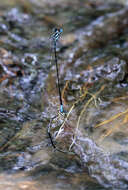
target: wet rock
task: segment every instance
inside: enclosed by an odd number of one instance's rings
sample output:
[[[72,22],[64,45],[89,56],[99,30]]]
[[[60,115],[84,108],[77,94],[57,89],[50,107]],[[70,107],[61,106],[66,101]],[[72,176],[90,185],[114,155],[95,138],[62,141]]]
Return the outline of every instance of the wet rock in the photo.
[[[125,160],[123,161],[128,162],[128,152],[126,151],[120,151],[122,152],[118,152],[117,154],[114,154],[111,156],[113,160],[118,158],[118,160]]]
[[[13,153],[9,152],[8,153],[2,154],[0,154],[0,163],[3,163],[1,164],[0,165],[0,171],[2,172],[7,171],[11,171],[14,165],[17,160],[17,154],[15,153],[11,154]]]
[[[49,154],[48,155],[47,151],[43,150],[39,150],[37,151],[33,154],[27,153],[29,152],[24,152],[20,153],[14,166],[13,165],[13,170],[30,170],[40,164],[41,165],[43,166],[44,164],[44,166],[48,164],[51,157],[49,152]]]
[[[113,58],[105,62],[104,65],[98,67],[97,66],[96,71],[94,66],[94,69],[96,73],[97,76],[101,78],[103,78],[109,81],[113,81],[115,82],[122,81],[124,78],[127,71],[126,68],[126,62],[122,60],[121,60],[117,57],[113,57]]]
[[[89,26],[85,28],[85,32],[81,36],[81,43],[82,43],[84,48],[95,48],[102,47],[110,41],[114,39],[116,39],[121,35],[128,25],[128,21],[127,17],[128,13],[128,9],[126,7],[126,9],[118,11],[119,12],[109,14],[104,17],[100,17],[90,25]]]
[[[128,188],[128,180],[127,176],[128,168],[128,164],[127,162],[118,160],[119,159],[114,160],[108,155],[102,152],[102,150],[98,147],[96,145],[91,139],[81,137],[80,139],[78,136],[78,140],[75,144],[74,148],[73,148],[75,152],[80,158],[85,166],[86,168],[87,166],[90,175],[98,181],[102,186],[106,188],[119,189],[119,190],[126,189]]]
[[[0,136],[0,151],[2,151],[8,147],[9,146],[9,142],[12,138],[13,137],[15,136],[16,130],[17,132],[21,126],[20,125],[18,122],[12,120],[15,120],[13,116],[11,119],[6,116],[6,121],[4,121],[5,119],[4,115],[3,117],[3,124],[2,122],[2,118],[1,121]],[[17,130],[16,129],[17,127]]]
[[[26,48],[28,44],[28,41],[22,37],[14,33],[9,32],[8,35],[9,38],[7,42],[11,47],[21,49]]]
[[[62,38],[61,41],[62,45],[66,46],[71,44],[74,43],[75,39],[76,41],[76,38],[74,34],[70,34],[63,36],[63,40]]]
[[[29,153],[25,152],[21,153],[17,158],[17,161],[15,165],[13,166],[13,170],[17,170],[21,169],[22,170],[29,169],[32,165],[33,163],[30,162],[31,156]]]
[[[30,16],[27,14],[20,12],[21,11],[17,8],[13,8],[5,15],[7,22],[9,22],[14,25],[17,24],[29,24],[30,20]]]
[[[41,50],[41,52],[44,52],[45,53],[49,51],[50,49],[50,45],[48,39],[49,41],[49,39],[41,37],[42,38],[34,38],[29,41],[29,46],[30,50],[35,52],[36,49],[36,51],[39,50],[37,51]]]
[[[8,30],[9,29],[8,24],[7,24],[2,21],[0,23],[0,32],[1,34],[5,34]]]
[[[0,75],[1,79],[0,77],[0,82],[4,81],[6,79],[15,78],[17,75],[17,77],[22,76],[22,72],[21,70],[22,66],[18,63],[18,59],[14,56],[11,54],[12,53],[3,48],[0,48],[0,64],[1,68]]]
[[[51,157],[50,153],[51,155],[50,151],[48,154],[47,150],[40,150],[38,151],[33,155],[32,160],[34,162],[38,162],[42,165],[44,165],[48,164],[51,158]]]
[[[27,66],[30,67],[30,65],[36,65],[37,63],[37,56],[35,54],[27,53],[26,53],[22,59],[22,63]]]
[[[119,144],[124,145],[128,145],[128,138],[126,134],[122,132],[118,132],[113,135],[113,139],[119,143]]]
[[[77,83],[81,83],[81,84],[85,83],[89,83],[91,84],[95,82],[103,80],[106,81],[114,83],[117,83],[123,81],[127,75],[128,71],[127,70],[127,65],[126,61],[123,60],[118,57],[113,56],[109,56],[105,55],[104,57],[100,57],[94,56],[92,54],[92,59],[88,58],[88,55],[84,55],[82,56],[76,60],[75,59],[74,67],[70,66],[74,63],[69,63],[68,66],[69,69],[66,72],[65,80],[75,78],[73,77],[74,75],[76,79],[77,77]],[[69,75],[69,71],[70,72],[72,73],[70,77]],[[74,61],[74,57],[73,60],[71,61]]]

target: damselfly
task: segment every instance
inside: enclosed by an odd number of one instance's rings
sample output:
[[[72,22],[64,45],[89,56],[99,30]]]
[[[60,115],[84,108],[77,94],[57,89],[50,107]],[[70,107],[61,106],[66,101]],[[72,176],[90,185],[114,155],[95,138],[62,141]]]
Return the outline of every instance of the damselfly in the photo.
[[[67,137],[72,135],[72,132],[69,130],[71,129],[69,124],[68,124],[66,120],[67,116],[63,108],[63,104],[61,92],[60,83],[60,79],[58,66],[58,62],[57,49],[56,51],[57,45],[57,41],[59,40],[60,36],[63,31],[62,29],[56,29],[58,28],[54,29],[54,32],[51,37],[52,38],[54,53],[54,59],[56,67],[57,83],[58,90],[60,103],[60,112],[56,115],[58,116],[53,117],[50,121],[48,129],[48,134],[51,141],[51,143],[54,149],[55,149],[61,152],[66,153],[70,151],[61,150],[63,149],[56,147],[56,146],[53,139],[51,132],[51,130],[53,123],[56,123],[56,127],[59,127],[59,129],[54,137],[55,137],[55,140],[59,135],[60,133],[63,134],[61,137],[63,136],[63,143],[66,136],[67,139]],[[60,124],[60,125],[58,124],[59,122]],[[61,144],[60,142],[59,145]],[[65,144],[67,144],[66,142]],[[63,144],[64,146],[64,143]]]
[[[60,103],[60,112],[63,113],[64,112],[63,105],[62,97],[61,92],[60,83],[60,79],[58,65],[58,58],[56,49],[57,41],[59,40],[60,36],[60,35],[63,31],[64,30],[60,29],[55,28],[54,31],[54,32],[51,37],[52,37],[54,49],[54,59],[56,67],[57,81],[58,90]]]

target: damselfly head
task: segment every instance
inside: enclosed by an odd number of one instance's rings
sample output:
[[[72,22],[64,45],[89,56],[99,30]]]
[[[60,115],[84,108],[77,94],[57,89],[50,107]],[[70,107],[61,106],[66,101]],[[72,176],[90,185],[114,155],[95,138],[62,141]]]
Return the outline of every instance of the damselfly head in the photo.
[[[54,34],[56,32],[62,33],[63,31],[63,29],[61,28],[54,28],[53,30]]]
[[[62,28],[54,28],[53,31],[54,32],[52,36],[53,40],[56,41],[60,38],[60,34],[64,31],[63,30]]]

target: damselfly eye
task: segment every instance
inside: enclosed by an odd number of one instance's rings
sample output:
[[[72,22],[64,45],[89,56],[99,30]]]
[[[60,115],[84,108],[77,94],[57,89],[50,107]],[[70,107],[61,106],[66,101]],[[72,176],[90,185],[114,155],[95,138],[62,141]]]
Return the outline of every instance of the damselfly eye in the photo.
[[[61,34],[63,31],[63,29],[61,28],[59,30]]]
[[[60,30],[56,28],[55,28],[54,27],[53,32],[56,32]]]
[[[63,31],[63,29],[61,28],[55,28],[54,27],[53,32],[57,33],[55,32],[62,33]]]

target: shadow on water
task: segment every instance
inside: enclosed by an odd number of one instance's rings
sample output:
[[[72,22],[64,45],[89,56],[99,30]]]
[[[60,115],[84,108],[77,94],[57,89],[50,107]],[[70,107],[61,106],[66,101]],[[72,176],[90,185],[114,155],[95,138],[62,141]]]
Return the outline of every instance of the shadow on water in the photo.
[[[128,145],[127,130],[128,116],[127,109],[128,105],[127,101],[128,97],[128,68],[127,63],[128,59],[127,55],[128,37],[127,33],[128,19],[127,21],[128,9],[124,5],[117,3],[109,3],[101,1],[62,1],[43,1],[39,0],[21,1],[14,0],[10,2],[6,0],[2,4],[0,1],[0,73],[0,182],[0,190],[6,190],[29,189],[34,190],[51,189],[55,190],[66,189],[94,190],[117,189],[128,189],[128,183],[127,175],[128,165]],[[53,150],[47,131],[51,118],[58,114],[59,101],[56,86],[56,75],[54,62],[51,59],[50,37],[53,27],[63,27],[64,31],[63,37],[59,41],[57,45],[57,51],[58,55],[62,94],[64,106],[70,116],[65,123],[65,125],[61,126],[62,131],[58,129],[58,123],[61,124],[61,119],[52,123],[51,129],[51,133],[56,146],[63,150],[71,148],[74,154],[65,154]]]

